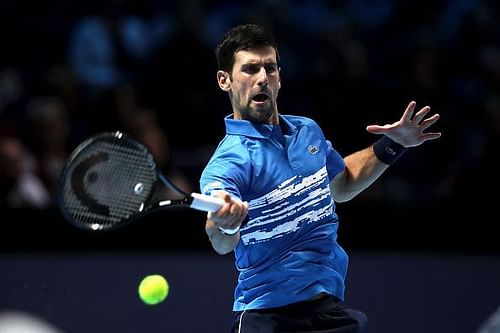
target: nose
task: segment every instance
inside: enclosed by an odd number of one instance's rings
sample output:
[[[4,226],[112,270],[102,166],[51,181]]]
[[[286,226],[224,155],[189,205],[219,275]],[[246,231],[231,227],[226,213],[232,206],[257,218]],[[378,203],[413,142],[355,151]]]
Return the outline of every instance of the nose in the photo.
[[[264,67],[261,67],[258,73],[258,79],[257,84],[262,87],[266,87],[267,86],[269,82],[266,70]]]

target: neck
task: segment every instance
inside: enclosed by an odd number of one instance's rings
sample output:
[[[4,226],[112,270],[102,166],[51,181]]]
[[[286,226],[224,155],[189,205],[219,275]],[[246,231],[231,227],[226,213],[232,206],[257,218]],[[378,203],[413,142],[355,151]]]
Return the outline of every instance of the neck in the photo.
[[[278,112],[275,112],[265,121],[261,123],[265,124],[274,125],[278,125],[279,123],[279,116]],[[254,121],[254,120],[246,118],[244,118],[240,112],[233,110],[233,118],[236,120],[243,120]]]

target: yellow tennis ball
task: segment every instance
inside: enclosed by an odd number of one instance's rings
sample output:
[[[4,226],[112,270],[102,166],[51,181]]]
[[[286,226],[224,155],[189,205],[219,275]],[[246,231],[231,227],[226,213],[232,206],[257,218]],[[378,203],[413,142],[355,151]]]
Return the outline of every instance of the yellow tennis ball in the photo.
[[[138,293],[141,300],[145,303],[149,305],[155,305],[162,302],[168,296],[170,287],[168,282],[163,276],[158,274],[150,275],[143,278],[139,285],[138,289]]]

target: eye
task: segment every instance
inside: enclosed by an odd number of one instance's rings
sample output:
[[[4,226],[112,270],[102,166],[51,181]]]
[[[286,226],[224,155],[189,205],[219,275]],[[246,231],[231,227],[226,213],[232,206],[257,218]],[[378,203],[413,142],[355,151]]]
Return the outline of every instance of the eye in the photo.
[[[275,73],[277,70],[277,65],[275,64],[267,64],[266,66],[265,64],[265,69],[267,73]]]
[[[242,71],[249,74],[253,74],[257,73],[260,69],[260,66],[258,65],[247,65],[242,68]]]

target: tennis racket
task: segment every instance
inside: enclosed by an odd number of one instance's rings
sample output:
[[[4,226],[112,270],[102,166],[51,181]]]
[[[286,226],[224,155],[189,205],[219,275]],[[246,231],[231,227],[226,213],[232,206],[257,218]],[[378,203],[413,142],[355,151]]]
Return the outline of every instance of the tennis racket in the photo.
[[[79,228],[95,231],[109,230],[124,226],[153,211],[168,208],[187,208],[209,212],[215,212],[224,204],[222,199],[197,193],[188,193],[180,189],[160,172],[153,156],[145,145],[122,132],[117,131],[97,134],[87,139],[76,147],[69,157],[61,175],[57,201],[58,205],[64,216],[68,221]],[[175,198],[158,198],[160,193],[165,193],[164,189],[171,189],[170,193],[175,193]]]

